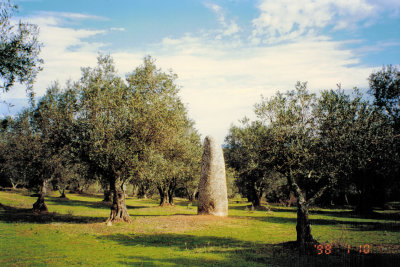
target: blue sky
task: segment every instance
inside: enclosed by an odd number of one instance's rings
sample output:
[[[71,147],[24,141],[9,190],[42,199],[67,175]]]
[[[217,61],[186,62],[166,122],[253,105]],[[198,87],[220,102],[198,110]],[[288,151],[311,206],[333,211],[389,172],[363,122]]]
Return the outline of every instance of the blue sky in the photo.
[[[87,0],[21,0],[16,2],[20,8],[16,18],[40,25],[40,40],[45,44],[41,54],[45,62],[44,69],[39,75],[34,89],[38,96],[42,96],[49,84],[57,80],[62,84],[68,79],[77,80],[80,76],[80,67],[94,66],[98,52],[111,54],[122,77],[141,63],[144,56],[150,55],[156,59],[156,64],[164,70],[172,69],[178,76],[177,84],[181,87],[180,95],[201,134],[214,136],[222,143],[231,124],[236,124],[243,116],[254,117],[252,110],[255,103],[260,101],[260,95],[271,96],[278,90],[285,91],[293,88],[296,81],[308,81],[310,90],[333,89],[339,82],[345,90],[355,87],[366,89],[368,85],[367,78],[371,72],[388,64],[398,65],[400,60],[400,0],[296,0],[261,0],[257,1],[243,0],[146,0],[135,1]],[[16,104],[11,110],[0,104],[0,116],[16,113],[26,101],[23,87],[18,86],[6,94],[0,95],[0,99]]]

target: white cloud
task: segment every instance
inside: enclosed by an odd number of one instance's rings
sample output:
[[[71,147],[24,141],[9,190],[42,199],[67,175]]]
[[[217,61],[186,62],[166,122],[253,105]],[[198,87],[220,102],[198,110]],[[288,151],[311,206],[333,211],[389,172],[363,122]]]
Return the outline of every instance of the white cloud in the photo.
[[[314,29],[327,25],[334,25],[334,15],[329,15],[330,5],[317,4],[315,1],[301,0],[303,4],[308,4],[302,9],[293,1],[293,6],[279,4],[263,6],[261,16],[253,21],[255,28],[251,42],[247,44],[239,40],[235,42],[230,37],[234,36],[241,28],[232,21],[227,23],[221,7],[217,5],[208,5],[215,12],[222,28],[216,33],[221,36],[220,40],[213,38],[216,32],[194,35],[188,34],[180,38],[164,38],[159,44],[150,44],[146,50],[136,50],[122,51],[111,53],[122,76],[140,65],[144,56],[149,54],[158,60],[156,64],[164,70],[172,69],[178,76],[178,84],[182,86],[180,94],[184,103],[188,104],[189,114],[196,122],[196,126],[204,136],[210,134],[222,142],[231,123],[235,123],[244,116],[253,117],[252,106],[260,100],[260,95],[271,96],[278,90],[285,91],[293,88],[297,81],[308,81],[310,89],[315,91],[333,88],[340,82],[345,89],[357,86],[362,88],[367,86],[367,78],[372,69],[358,65],[360,61],[354,51],[345,48],[346,42],[336,42],[328,37],[318,36]],[[62,83],[69,78],[75,80],[80,77],[80,66],[95,66],[97,51],[107,44],[91,41],[87,38],[107,34],[108,30],[75,29],[63,26],[62,16],[37,16],[30,19],[41,27],[41,41],[45,44],[42,55],[45,61],[45,69],[39,75],[35,90],[40,96],[52,81],[58,80]],[[277,39],[283,38],[293,41],[285,44],[279,43],[259,46],[268,34]],[[357,3],[367,11],[370,4],[357,0],[345,15],[356,12]],[[25,96],[24,89],[11,91],[9,97],[16,97],[13,92]],[[346,6],[344,1],[339,0],[337,5]],[[285,12],[278,18],[270,15]],[[321,1],[318,3],[332,3],[332,1]],[[274,36],[277,31],[281,36]],[[303,13],[310,15],[308,19]]]
[[[350,89],[354,86],[365,88],[367,84],[367,77],[372,72],[370,68],[355,65],[359,64],[359,60],[352,51],[344,48],[345,42],[335,42],[326,37],[314,38],[303,38],[297,42],[288,44],[263,47],[252,45],[239,45],[220,40],[215,40],[202,36],[195,37],[188,35],[178,39],[166,38],[151,51],[144,53],[136,52],[113,53],[118,69],[123,73],[131,71],[135,66],[140,64],[144,54],[150,54],[156,58],[156,64],[164,70],[172,68],[174,72],[178,74],[178,84],[182,86],[180,94],[184,103],[188,104],[190,117],[196,121],[196,126],[204,136],[209,134],[213,135],[222,143],[231,123],[235,123],[244,116],[254,117],[252,109],[253,105],[260,100],[260,95],[271,96],[278,90],[284,91],[293,89],[296,81],[308,81],[310,89],[317,92],[322,89],[336,88],[336,83],[341,83],[344,89]]]
[[[109,20],[105,17],[88,14],[77,13],[69,12],[58,12],[44,11],[39,13],[34,17],[39,18],[44,18],[48,17],[56,19],[59,22],[65,21],[66,19],[73,20],[96,20],[105,21]]]
[[[212,4],[206,3],[205,6],[213,11],[217,17],[217,19],[222,27],[222,28],[221,32],[222,36],[231,36],[240,31],[239,27],[234,20],[230,20],[229,22],[226,22],[225,13],[224,15],[223,9],[219,6],[215,4]],[[221,36],[217,37],[221,39]]]
[[[87,14],[75,13],[61,12],[63,13],[54,13],[54,15],[57,15],[66,18],[73,19],[88,20],[86,19],[99,20],[108,20],[108,19],[104,17]],[[50,15],[52,15],[51,12]]]
[[[205,6],[211,9],[216,13],[218,13],[216,14],[220,13],[222,9],[219,5],[210,3],[206,3]]]
[[[260,16],[252,21],[254,27],[253,38],[264,37],[266,42],[273,42],[285,40],[293,40],[301,36],[314,34],[314,30],[320,30],[328,26],[334,28],[335,30],[352,27],[356,27],[356,23],[372,18],[376,15],[377,6],[364,0],[326,0],[322,1],[308,0],[299,0],[295,1],[287,0],[274,1],[270,0],[262,0],[258,7],[260,11]]]
[[[233,21],[231,21],[229,25],[228,24],[226,28],[223,32],[223,35],[228,36],[230,36],[238,32],[239,32],[239,26]]]

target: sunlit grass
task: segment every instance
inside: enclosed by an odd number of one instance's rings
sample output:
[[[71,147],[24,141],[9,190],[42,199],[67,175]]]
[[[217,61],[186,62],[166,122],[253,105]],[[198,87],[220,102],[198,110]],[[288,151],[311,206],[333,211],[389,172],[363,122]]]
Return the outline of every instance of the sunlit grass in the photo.
[[[331,255],[301,254],[288,242],[296,240],[296,211],[294,207],[283,207],[272,205],[267,208],[252,210],[247,202],[237,201],[230,202],[229,216],[225,218],[210,216],[197,216],[196,203],[192,204],[183,199],[176,199],[175,207],[159,207],[157,199],[142,199],[128,198],[126,202],[133,221],[131,224],[117,223],[110,227],[106,226],[105,221],[109,214],[109,203],[104,203],[101,196],[87,196],[75,194],[67,194],[68,200],[60,199],[58,192],[53,192],[46,200],[49,211],[48,215],[34,215],[28,210],[37,199],[25,192],[10,192],[0,191],[0,266],[35,266],[39,265],[68,266],[72,265],[101,266],[129,265],[160,266],[188,265],[193,266],[207,265],[230,266],[300,266],[312,264],[316,266],[323,264],[338,266],[348,263],[358,266],[390,262],[398,259],[397,253],[400,249],[400,224],[398,220],[398,211],[390,211],[390,218],[358,218],[350,210],[328,209],[312,209],[309,214],[312,221],[312,233],[322,243],[328,243],[335,248]],[[357,254],[358,245],[370,245],[371,251],[368,255]],[[351,253],[347,254],[347,245],[351,246]]]

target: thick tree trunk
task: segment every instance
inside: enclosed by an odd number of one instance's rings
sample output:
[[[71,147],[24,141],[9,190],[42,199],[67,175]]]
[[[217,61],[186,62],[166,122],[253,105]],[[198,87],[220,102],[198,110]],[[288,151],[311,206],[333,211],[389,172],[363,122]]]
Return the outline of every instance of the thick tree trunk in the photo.
[[[162,187],[157,187],[160,195],[160,206],[167,206],[169,205],[168,198],[168,194],[166,188]]]
[[[174,192],[175,191],[173,187],[170,187],[168,190],[168,199],[169,205],[174,206],[173,198]]]
[[[39,196],[37,200],[33,205],[33,212],[40,213],[48,212],[47,205],[46,207],[45,201],[45,197],[47,190],[47,181],[48,180],[44,179],[42,184],[42,188]]]
[[[259,207],[261,202],[260,199],[256,193],[253,197],[252,202],[252,206],[256,208],[257,207]]]
[[[65,189],[59,189],[60,194],[60,198],[67,198],[65,193]]]
[[[255,208],[260,206],[261,200],[260,195],[254,188],[252,191],[251,189],[251,193],[250,191],[248,195],[248,200],[251,202],[253,207],[255,207]]]
[[[296,227],[297,235],[297,242],[300,246],[302,248],[310,247],[316,242],[311,233],[311,224],[309,218],[309,208],[305,201],[303,197],[298,198],[297,209],[297,223]]]
[[[131,219],[128,213],[125,202],[125,194],[121,187],[122,186],[117,186],[115,182],[110,185],[113,195],[113,203],[111,207],[111,210],[109,218],[106,223],[119,222],[126,222],[130,223]]]
[[[303,193],[291,174],[291,172],[288,176],[288,182],[290,187],[297,199],[297,223],[296,227],[297,237],[297,241],[296,241],[299,246],[301,251],[312,248],[312,247],[316,242],[311,233],[311,224],[309,218],[309,208],[308,204],[305,199]]]
[[[189,202],[193,202],[192,203],[194,202],[197,191],[198,190],[194,190],[194,191],[190,193],[189,191],[188,194],[188,198]]]

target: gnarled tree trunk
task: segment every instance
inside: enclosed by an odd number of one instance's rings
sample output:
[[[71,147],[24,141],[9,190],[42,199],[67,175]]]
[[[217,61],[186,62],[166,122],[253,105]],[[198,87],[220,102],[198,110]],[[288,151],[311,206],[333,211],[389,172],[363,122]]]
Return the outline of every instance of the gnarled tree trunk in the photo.
[[[251,202],[253,207],[259,207],[261,204],[261,198],[262,192],[260,193],[255,190],[255,189],[251,189],[253,190],[249,191],[247,196],[248,200],[249,201]]]
[[[47,205],[46,207],[45,200],[45,196],[47,192],[47,181],[48,180],[44,179],[42,185],[41,191],[39,196],[37,200],[33,205],[33,211],[39,213],[48,212]]]
[[[130,223],[131,219],[128,213],[125,202],[125,193],[122,189],[122,186],[116,184],[118,183],[114,182],[110,185],[111,190],[113,193],[113,203],[111,207],[111,210],[109,218],[106,223],[115,222],[126,222]]]
[[[61,189],[59,189],[60,194],[60,198],[62,198],[66,199],[67,198],[65,192],[65,188]]]
[[[173,198],[175,190],[176,184],[174,181],[173,183],[171,183],[168,189],[168,197],[169,205],[174,206]]]
[[[306,202],[305,201],[304,197],[300,196],[298,199],[297,206],[297,223],[296,227],[297,235],[297,243],[303,248],[314,244],[315,243],[315,239],[313,237],[311,233],[311,224],[309,218],[309,208]]]
[[[299,246],[301,250],[304,250],[312,247],[316,242],[314,238],[311,233],[311,224],[309,218],[309,203],[307,203],[302,191],[292,176],[289,174],[288,178],[288,182],[291,189],[295,195],[297,199],[297,223],[296,227],[297,235],[297,241],[296,241]]]
[[[173,193],[174,195],[173,191],[168,190],[168,201],[169,205],[174,206],[173,197]]]
[[[168,197],[168,193],[166,188],[164,187],[158,186],[157,188],[159,192],[160,196],[160,206],[168,206],[169,204]]]

